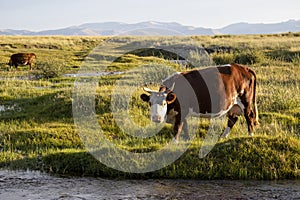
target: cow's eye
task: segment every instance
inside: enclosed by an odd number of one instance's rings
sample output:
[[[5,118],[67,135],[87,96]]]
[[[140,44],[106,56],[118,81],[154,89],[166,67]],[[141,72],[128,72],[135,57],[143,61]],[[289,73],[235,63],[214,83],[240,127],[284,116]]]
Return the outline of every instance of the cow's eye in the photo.
[[[162,104],[163,107],[167,105],[166,101],[165,103],[164,101]]]

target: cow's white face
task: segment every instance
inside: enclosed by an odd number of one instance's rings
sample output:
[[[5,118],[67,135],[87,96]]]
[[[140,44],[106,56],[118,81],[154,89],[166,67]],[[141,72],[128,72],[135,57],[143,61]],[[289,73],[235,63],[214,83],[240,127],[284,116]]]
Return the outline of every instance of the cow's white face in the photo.
[[[150,116],[152,121],[155,122],[160,123],[164,122],[166,118],[167,108],[167,103],[166,99],[167,95],[168,94],[159,92],[157,93],[152,93],[150,96],[149,102],[151,107],[150,108]]]
[[[141,95],[141,99],[144,101],[149,102],[150,106],[150,117],[151,121],[159,123],[165,122],[167,118],[167,105],[174,102],[176,98],[176,95],[173,93],[160,92],[156,92],[144,89],[146,91],[151,94],[149,95],[143,94]]]

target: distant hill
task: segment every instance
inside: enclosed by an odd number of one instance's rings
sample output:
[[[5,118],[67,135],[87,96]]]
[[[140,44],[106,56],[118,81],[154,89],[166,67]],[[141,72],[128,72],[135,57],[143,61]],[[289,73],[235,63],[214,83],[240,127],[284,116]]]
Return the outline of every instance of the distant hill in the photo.
[[[256,24],[244,23],[240,23],[232,24],[223,28],[219,29],[218,31],[223,34],[268,34],[290,32],[299,32],[300,30],[300,20],[289,20],[289,21],[278,23],[267,24],[261,23]]]
[[[189,26],[182,25],[178,23],[173,22],[169,23],[149,21],[131,24],[116,22],[92,23],[88,23],[77,26],[73,26],[60,29],[39,31],[37,32],[26,30],[20,30],[4,29],[0,30],[0,35],[86,35],[95,36],[100,35],[104,36],[117,35],[163,35],[205,35],[228,34],[268,34],[290,32],[300,32],[300,20],[289,20],[289,21],[277,23],[267,24],[259,23],[255,24],[245,23],[235,23],[219,29],[206,28]]]

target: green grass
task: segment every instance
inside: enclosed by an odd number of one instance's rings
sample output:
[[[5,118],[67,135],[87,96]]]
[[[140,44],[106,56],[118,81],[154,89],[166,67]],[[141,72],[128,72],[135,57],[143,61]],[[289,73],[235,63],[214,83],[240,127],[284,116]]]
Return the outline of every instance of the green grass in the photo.
[[[230,179],[277,179],[300,178],[300,106],[300,58],[300,36],[296,34],[236,36],[203,36],[185,37],[156,37],[152,38],[142,37],[120,37],[116,38],[98,37],[44,37],[0,36],[0,104],[5,110],[0,110],[0,167],[12,169],[30,169],[62,174],[85,175],[106,177],[143,178]],[[96,117],[106,138],[120,149],[138,153],[158,151],[172,140],[172,126],[167,125],[156,135],[146,139],[130,136],[119,127],[111,110],[112,91],[116,92],[117,104],[124,93],[130,92],[129,111],[128,118],[138,126],[124,123],[127,128],[137,132],[139,128],[149,125],[148,112],[148,105],[140,100],[138,95],[142,94],[142,85],[154,82],[158,83],[174,70],[182,70],[179,65],[166,60],[155,51],[155,56],[146,53],[137,55],[132,52],[120,58],[115,55],[121,52],[141,45],[146,46],[151,43],[184,48],[194,45],[199,47],[222,46],[230,47],[234,52],[228,53],[214,53],[210,56],[215,63],[225,64],[233,61],[249,65],[256,71],[258,80],[257,93],[258,108],[261,126],[256,129],[255,137],[248,137],[245,119],[241,117],[228,138],[219,140],[210,153],[205,158],[199,159],[199,153],[209,125],[208,120],[201,120],[194,139],[189,149],[180,158],[170,165],[157,171],[141,174],[121,172],[110,168],[99,162],[86,150],[74,123],[72,112],[73,91],[75,78],[62,76],[66,73],[77,73],[85,59],[91,61],[91,66],[101,69],[102,66],[92,62],[99,58],[105,58],[103,64],[110,64],[105,70],[127,72],[126,75],[105,76],[98,79],[94,93]],[[28,71],[28,66],[8,71],[7,65],[10,54],[19,52],[34,52],[37,56],[34,71]],[[105,44],[105,40],[111,40],[113,45],[123,45],[124,49],[118,48],[108,52],[92,51],[97,45]],[[191,60],[207,65],[209,61],[197,52],[188,52]],[[157,89],[159,84],[153,84],[152,88]],[[107,152],[104,147],[98,151]],[[116,90],[115,84],[121,86]],[[124,111],[120,106],[120,112]]]

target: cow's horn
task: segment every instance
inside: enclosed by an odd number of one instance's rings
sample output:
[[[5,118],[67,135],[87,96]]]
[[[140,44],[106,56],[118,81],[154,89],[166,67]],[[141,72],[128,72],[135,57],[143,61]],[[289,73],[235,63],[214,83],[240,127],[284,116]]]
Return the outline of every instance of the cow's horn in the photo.
[[[145,92],[152,93],[156,91],[150,89],[146,87],[143,87],[143,89]]]
[[[170,89],[170,91],[173,91],[175,86],[175,81]]]

